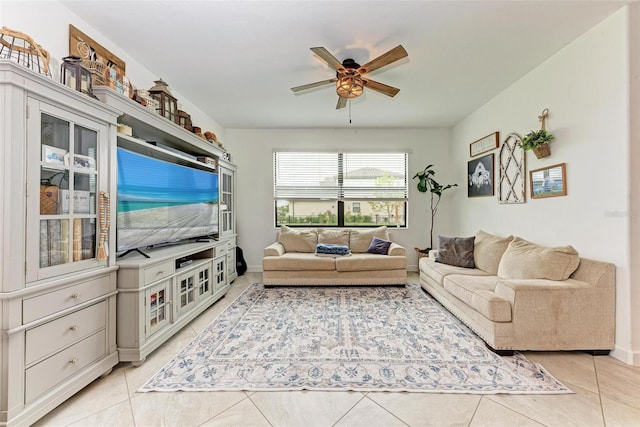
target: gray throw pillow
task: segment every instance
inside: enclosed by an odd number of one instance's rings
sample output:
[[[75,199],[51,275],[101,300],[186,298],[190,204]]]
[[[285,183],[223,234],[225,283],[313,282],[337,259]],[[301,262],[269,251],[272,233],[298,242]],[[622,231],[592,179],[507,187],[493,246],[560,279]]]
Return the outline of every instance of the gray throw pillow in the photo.
[[[390,246],[392,242],[390,241],[384,240],[374,236],[367,251],[369,253],[375,254],[386,255]]]
[[[438,236],[438,251],[435,258],[435,262],[466,268],[475,268],[474,259],[474,246],[475,236],[465,238],[457,237],[450,237]]]

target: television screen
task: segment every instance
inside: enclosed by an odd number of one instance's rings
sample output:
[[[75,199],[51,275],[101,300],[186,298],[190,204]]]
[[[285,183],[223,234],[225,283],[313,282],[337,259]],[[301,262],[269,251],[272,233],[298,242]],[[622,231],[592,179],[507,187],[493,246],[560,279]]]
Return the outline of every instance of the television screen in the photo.
[[[117,148],[117,215],[116,226],[117,252],[215,234],[218,232],[218,175],[213,172],[180,165],[146,156],[120,148]]]

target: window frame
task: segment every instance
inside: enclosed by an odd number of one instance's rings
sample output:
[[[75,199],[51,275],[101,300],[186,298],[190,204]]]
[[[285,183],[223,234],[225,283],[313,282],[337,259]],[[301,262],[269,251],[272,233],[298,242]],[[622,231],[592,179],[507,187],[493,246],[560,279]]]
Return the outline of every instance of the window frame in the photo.
[[[308,227],[320,226],[324,228],[339,228],[343,227],[356,228],[373,228],[383,225],[405,229],[409,228],[408,219],[408,207],[409,187],[408,164],[409,150],[378,151],[357,151],[279,150],[275,149],[273,153],[273,196],[274,216],[273,223],[275,228],[285,225],[292,227]],[[309,197],[278,197],[278,175],[279,170],[278,155],[282,153],[304,153],[312,155],[316,153],[329,154],[335,154],[336,156],[338,174],[335,178],[338,188],[335,198]],[[396,177],[400,177],[400,182],[404,181],[404,185],[384,188],[380,191],[393,192],[397,188],[400,197],[345,197],[345,193],[353,192],[354,187],[350,187],[344,182],[348,172],[343,171],[346,162],[345,157],[357,157],[358,155],[367,155],[380,156],[399,155],[405,157],[397,163],[403,169],[401,173],[392,172]],[[290,203],[309,201],[310,202],[334,202],[335,213],[337,224],[315,223],[311,222],[305,223],[293,223],[279,222],[278,201],[284,200]],[[397,214],[394,218],[401,218],[400,222],[391,224],[390,220],[394,215],[383,216],[389,220],[381,223],[353,224],[345,224],[345,205],[350,202],[360,203],[360,212],[362,212],[362,206],[370,202],[400,202],[400,208],[401,214]],[[356,191],[364,189],[363,194],[366,194],[367,188],[372,188],[365,185],[364,187],[355,187]],[[370,177],[376,180],[381,177]],[[331,216],[335,214],[328,210]]]

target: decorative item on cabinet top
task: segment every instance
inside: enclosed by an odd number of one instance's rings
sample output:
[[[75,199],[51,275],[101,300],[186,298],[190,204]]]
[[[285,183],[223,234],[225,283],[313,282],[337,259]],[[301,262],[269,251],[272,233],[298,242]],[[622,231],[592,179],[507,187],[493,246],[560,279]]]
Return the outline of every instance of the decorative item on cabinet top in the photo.
[[[92,74],[87,68],[82,65],[82,59],[78,56],[72,55],[61,59],[62,61],[60,75],[61,84],[62,83],[71,88],[93,97],[92,84]]]
[[[50,57],[49,52],[36,43],[31,37],[24,33],[3,26],[0,30],[0,59],[8,59],[47,76],[52,77],[49,66]]]
[[[158,111],[160,115],[178,124],[179,124],[177,116],[177,99],[169,92],[168,84],[161,79],[154,81],[155,85],[149,89],[149,94],[159,102],[159,109]]]

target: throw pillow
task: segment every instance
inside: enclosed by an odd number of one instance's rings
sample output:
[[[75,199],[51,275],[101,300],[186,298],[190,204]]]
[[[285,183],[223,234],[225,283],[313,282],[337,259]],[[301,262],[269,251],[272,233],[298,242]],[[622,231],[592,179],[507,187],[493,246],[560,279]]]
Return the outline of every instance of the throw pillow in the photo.
[[[284,225],[281,228],[278,240],[284,247],[286,252],[314,253],[317,243],[317,235],[315,231],[316,230],[294,229]]]
[[[390,239],[386,225],[372,229],[350,229],[350,238],[349,247],[353,253],[366,253],[373,238],[374,237],[385,240],[390,240]]]
[[[461,237],[450,237],[438,236],[438,251],[435,258],[435,262],[466,268],[474,268],[474,244],[475,236],[463,238]]]
[[[377,237],[373,237],[373,238],[367,250],[368,253],[386,255],[392,242],[390,241],[381,239]]]
[[[516,236],[509,244],[499,264],[498,276],[505,279],[533,279],[566,280],[577,268],[580,262],[578,252],[571,246],[547,247],[538,245]]]
[[[501,259],[509,244],[513,240],[513,236],[503,237],[496,236],[480,230],[475,234],[474,251],[474,259],[475,267],[493,275],[497,275],[499,264]]]
[[[336,229],[332,230],[328,229],[317,229],[318,243],[323,244],[329,244],[338,245],[349,246],[349,229]]]

